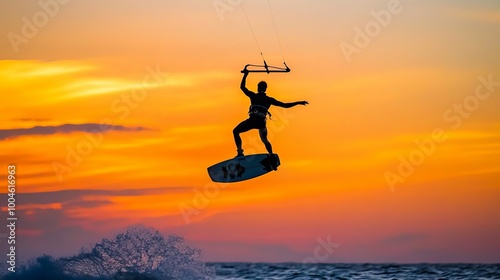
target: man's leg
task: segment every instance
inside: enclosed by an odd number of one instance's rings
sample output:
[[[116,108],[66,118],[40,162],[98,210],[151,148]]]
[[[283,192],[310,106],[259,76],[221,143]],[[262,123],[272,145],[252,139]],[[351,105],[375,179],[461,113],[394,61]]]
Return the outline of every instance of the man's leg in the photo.
[[[235,142],[237,149],[238,155],[236,156],[243,156],[242,142],[241,138],[239,134],[247,131],[251,129],[252,128],[248,120],[246,120],[242,122],[233,129],[233,134]]]
[[[267,136],[268,132],[266,127],[259,129],[259,134],[261,138],[261,139],[265,146],[269,154],[270,164],[271,162],[271,166],[276,172],[277,168],[277,162],[272,150],[272,146],[270,142],[268,141]]]
[[[266,148],[269,154],[271,155],[273,154],[272,147],[271,143],[268,141],[267,137],[268,133],[267,128],[261,128],[260,130],[259,128],[259,133],[260,137]]]

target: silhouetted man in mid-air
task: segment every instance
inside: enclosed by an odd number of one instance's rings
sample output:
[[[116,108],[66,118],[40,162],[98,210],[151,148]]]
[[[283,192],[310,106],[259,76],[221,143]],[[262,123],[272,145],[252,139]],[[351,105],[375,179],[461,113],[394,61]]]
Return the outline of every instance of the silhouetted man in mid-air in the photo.
[[[242,141],[239,134],[250,130],[251,129],[258,129],[260,137],[272,159],[271,162],[274,170],[276,170],[276,162],[275,164],[271,143],[268,141],[267,136],[266,117],[271,114],[267,111],[271,105],[287,108],[293,107],[297,105],[307,105],[308,101],[300,101],[288,103],[284,103],[266,95],[267,83],[264,81],[259,82],[257,88],[257,93],[252,92],[246,88],[246,79],[249,73],[246,69],[242,71],[244,74],[241,82],[240,89],[250,98],[251,104],[249,111],[249,118],[243,121],[234,128],[233,133],[237,149],[237,157],[244,156],[242,146]]]

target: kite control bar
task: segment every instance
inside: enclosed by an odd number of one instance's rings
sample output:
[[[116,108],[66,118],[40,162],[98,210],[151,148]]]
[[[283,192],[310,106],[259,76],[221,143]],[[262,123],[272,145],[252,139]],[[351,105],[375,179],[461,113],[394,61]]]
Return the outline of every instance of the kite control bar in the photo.
[[[282,67],[268,66],[265,60],[264,61],[264,65],[261,65],[247,64],[241,72],[242,73],[248,72],[257,73],[286,73],[291,71],[291,69],[287,66],[285,62],[284,61],[285,68]],[[258,69],[248,69],[248,67],[254,67]]]

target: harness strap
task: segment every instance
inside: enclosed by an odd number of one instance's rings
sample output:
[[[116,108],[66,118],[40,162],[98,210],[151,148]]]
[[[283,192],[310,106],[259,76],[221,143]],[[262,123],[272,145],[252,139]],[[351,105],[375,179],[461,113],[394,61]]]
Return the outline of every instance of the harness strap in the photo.
[[[272,115],[268,110],[267,108],[261,105],[251,105],[249,109],[249,115],[253,115],[251,114],[257,115],[257,116],[266,118],[268,115],[270,120],[272,116]],[[254,110],[254,107],[258,107],[256,108]],[[261,108],[260,110],[257,108]]]

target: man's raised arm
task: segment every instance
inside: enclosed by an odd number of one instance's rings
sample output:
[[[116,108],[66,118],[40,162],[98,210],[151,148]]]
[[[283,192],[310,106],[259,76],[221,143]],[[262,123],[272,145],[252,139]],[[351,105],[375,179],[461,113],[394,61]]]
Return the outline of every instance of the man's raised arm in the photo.
[[[252,93],[251,91],[246,88],[246,79],[249,73],[249,72],[245,70],[247,69],[245,69],[243,73],[244,73],[241,83],[240,88],[245,94],[246,95],[250,97],[250,96]]]

